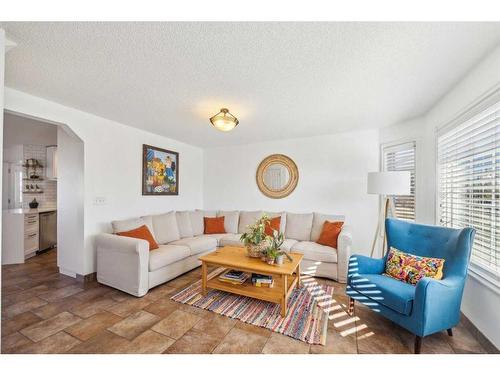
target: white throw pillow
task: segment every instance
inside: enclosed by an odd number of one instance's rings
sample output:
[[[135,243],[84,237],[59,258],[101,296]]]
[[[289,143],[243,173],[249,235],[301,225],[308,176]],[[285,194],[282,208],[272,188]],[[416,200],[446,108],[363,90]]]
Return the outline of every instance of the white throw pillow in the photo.
[[[221,217],[224,216],[224,225],[226,233],[238,233],[239,211],[218,211],[217,216],[217,217]]]
[[[192,228],[194,237],[195,236],[204,234],[204,222],[203,218],[205,213],[201,210],[197,210],[195,211],[189,211],[189,214]]]
[[[261,211],[241,211],[240,213],[238,229],[238,233],[245,233],[247,230],[247,226],[250,225],[254,224],[256,220],[257,220],[262,216],[263,212]]]
[[[286,213],[286,223],[285,238],[294,239],[300,241],[310,241],[313,217],[313,213],[307,214],[302,214]]]
[[[176,217],[179,230],[180,237],[182,238],[193,237],[194,235],[189,212],[187,211],[180,211],[176,212]]]
[[[156,239],[159,244],[166,244],[173,241],[180,239],[180,235],[177,223],[176,216],[175,212],[170,212],[168,213],[159,215],[155,215],[152,217],[153,225],[154,230]]]
[[[325,221],[336,222],[340,222],[338,221],[345,222],[345,216],[341,215],[330,215],[314,212],[313,218],[313,222],[311,232],[311,241],[316,242],[319,238],[321,234],[323,227]]]

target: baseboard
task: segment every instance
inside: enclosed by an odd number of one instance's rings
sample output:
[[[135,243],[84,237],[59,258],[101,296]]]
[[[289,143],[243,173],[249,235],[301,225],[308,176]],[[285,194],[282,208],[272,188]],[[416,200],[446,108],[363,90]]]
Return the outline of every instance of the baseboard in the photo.
[[[59,273],[76,279],[77,275],[75,272],[67,270],[63,268],[59,267]]]
[[[85,275],[76,274],[76,280],[79,282],[83,283],[83,284],[95,281],[97,280],[96,273],[96,272],[93,273]]]
[[[500,354],[500,350],[477,328],[462,312],[461,315],[461,320],[465,326],[478,341],[486,350],[488,353],[495,354]]]

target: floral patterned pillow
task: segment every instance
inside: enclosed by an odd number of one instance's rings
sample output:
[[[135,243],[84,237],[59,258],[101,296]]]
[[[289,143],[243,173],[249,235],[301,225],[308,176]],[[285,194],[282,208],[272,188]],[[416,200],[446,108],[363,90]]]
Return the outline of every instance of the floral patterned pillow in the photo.
[[[429,277],[441,280],[443,276],[444,259],[436,258],[423,257],[403,252],[395,248],[391,247],[387,257],[384,274],[399,280],[415,285],[422,277]]]

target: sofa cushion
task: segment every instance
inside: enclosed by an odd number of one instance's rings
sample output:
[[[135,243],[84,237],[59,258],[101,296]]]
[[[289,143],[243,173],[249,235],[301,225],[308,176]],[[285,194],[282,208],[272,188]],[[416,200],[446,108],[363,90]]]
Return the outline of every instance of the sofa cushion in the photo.
[[[185,238],[175,241],[171,242],[172,245],[179,245],[186,246],[190,248],[191,255],[194,255],[206,252],[211,250],[215,250],[217,246],[217,239],[206,236],[200,236],[198,237]]]
[[[412,285],[392,278],[391,277],[377,274],[358,274],[351,285],[356,291],[373,300],[399,313],[406,315],[410,315],[412,310],[413,302],[416,288]]]
[[[195,236],[200,235],[202,235],[204,231],[204,212],[200,210],[195,210],[197,211],[189,211],[189,214],[192,228],[194,237]]]
[[[169,245],[160,245],[158,249],[149,252],[149,271],[151,272],[181,260],[186,258],[190,256],[191,254],[189,247],[185,246],[175,245],[167,244]]]
[[[180,237],[183,238],[193,237],[194,236],[193,229],[191,223],[190,215],[188,211],[180,211],[176,212],[176,218],[178,226]]]
[[[227,246],[244,247],[244,243],[240,241],[240,234],[227,234],[227,235],[221,238],[219,242],[221,247],[222,246]],[[298,241],[291,239],[285,239],[281,247],[282,250],[289,252],[294,244],[296,244]]]
[[[323,225],[323,229],[319,238],[316,242],[319,244],[332,247],[337,248],[338,237],[341,232],[343,226],[343,222],[335,222],[325,221]]]
[[[307,214],[302,214],[286,213],[286,221],[285,238],[289,238],[294,239],[300,241],[308,241],[310,240],[313,217],[313,213]]]
[[[314,242],[318,241],[319,238],[323,229],[323,225],[325,221],[336,222],[345,222],[345,216],[341,215],[330,215],[314,212],[313,217],[313,222],[312,224],[310,240]]]
[[[151,217],[138,217],[132,219],[113,221],[111,222],[113,233],[124,232],[132,230],[140,227],[146,225],[154,237],[154,229],[152,225]]]
[[[293,239],[284,239],[284,241],[281,247],[281,249],[285,251],[290,252],[292,248],[298,241]]]
[[[322,262],[337,263],[337,250],[331,247],[321,245],[315,242],[309,241],[302,241],[295,244],[291,247],[292,252],[297,252],[303,254],[305,259],[313,260]]]
[[[221,238],[219,242],[221,247],[222,246],[227,246],[244,247],[244,243],[240,241],[240,234],[228,234],[228,235]]]
[[[418,281],[424,277],[428,277],[440,280],[443,276],[443,270],[445,259],[425,257],[415,255],[403,252],[391,246],[386,258],[385,274],[401,281],[415,285]]]
[[[224,216],[224,221],[225,231],[228,233],[238,233],[239,213],[239,211],[218,211],[217,216],[220,217]]]
[[[159,248],[158,244],[153,237],[149,229],[146,225],[141,225],[143,226],[128,231],[115,233],[119,236],[132,237],[130,238],[142,239],[148,241],[149,245],[149,251],[154,250]]]
[[[244,233],[247,231],[247,227],[250,225],[254,224],[256,220],[257,220],[262,216],[263,212],[261,211],[241,211],[240,213],[238,229],[238,233]]]
[[[195,210],[201,212],[202,212],[204,217],[217,217],[217,211],[213,210]]]
[[[264,212],[269,216],[272,220],[272,218],[281,217],[280,226],[280,232],[284,234],[285,233],[286,225],[286,213],[284,212]]]
[[[180,236],[176,218],[175,212],[169,212],[169,213],[158,215],[154,215],[152,218],[155,237],[158,243],[164,244],[180,239]]]
[[[220,233],[218,234],[205,234],[195,237],[207,237],[216,239],[217,242],[217,246],[222,246],[221,243],[221,239],[225,238],[226,236],[230,236],[231,234],[224,233]]]
[[[281,232],[281,216],[277,216],[277,217],[270,218],[270,219],[269,223],[266,223],[265,228],[265,234],[268,236],[272,236],[274,235],[274,231]]]
[[[219,234],[226,233],[225,227],[224,224],[225,217],[204,217],[204,234]]]

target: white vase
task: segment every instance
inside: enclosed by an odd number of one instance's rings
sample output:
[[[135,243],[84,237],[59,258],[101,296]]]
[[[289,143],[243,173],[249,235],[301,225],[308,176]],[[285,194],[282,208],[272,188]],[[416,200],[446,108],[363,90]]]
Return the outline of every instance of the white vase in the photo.
[[[280,255],[276,257],[275,260],[275,264],[280,265],[282,265],[284,261],[284,255]]]

